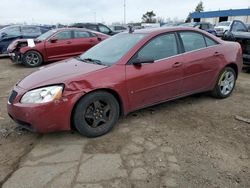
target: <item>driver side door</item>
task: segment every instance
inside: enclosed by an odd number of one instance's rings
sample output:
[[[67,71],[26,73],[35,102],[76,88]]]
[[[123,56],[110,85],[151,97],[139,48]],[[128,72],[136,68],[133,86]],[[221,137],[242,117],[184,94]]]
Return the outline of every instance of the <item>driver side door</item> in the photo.
[[[180,52],[178,47],[175,33],[168,33],[163,35],[160,35],[152,39],[137,52],[132,59],[126,66],[126,82],[129,99],[130,107],[132,109],[136,109],[140,108],[164,101],[178,96],[180,92],[180,87],[182,80],[182,60],[180,55],[178,55]],[[151,59],[155,62],[151,63],[147,63],[139,65],[134,65],[133,62],[136,59]]]
[[[53,36],[50,40],[46,41],[45,47],[48,60],[57,60],[66,58],[72,56],[72,55],[74,52],[74,46],[72,42],[73,38],[73,34],[72,30],[64,30],[66,31],[61,31],[57,33]],[[57,40],[52,42],[52,38]]]

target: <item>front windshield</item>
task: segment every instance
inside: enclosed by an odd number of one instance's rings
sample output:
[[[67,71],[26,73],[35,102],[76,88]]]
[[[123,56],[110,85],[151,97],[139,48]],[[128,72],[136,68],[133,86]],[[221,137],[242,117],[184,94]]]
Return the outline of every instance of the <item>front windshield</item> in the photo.
[[[109,38],[95,46],[80,56],[81,61],[82,60],[96,60],[100,62],[105,65],[110,66],[114,64],[119,60],[133,47],[140,41],[145,37],[145,34],[135,34],[121,33],[123,34],[118,34],[114,36]]]
[[[37,40],[42,41],[46,40],[46,39],[56,32],[56,30],[50,30],[45,33],[36,38]]]
[[[217,26],[229,26],[231,22],[221,22],[217,24],[219,25]]]

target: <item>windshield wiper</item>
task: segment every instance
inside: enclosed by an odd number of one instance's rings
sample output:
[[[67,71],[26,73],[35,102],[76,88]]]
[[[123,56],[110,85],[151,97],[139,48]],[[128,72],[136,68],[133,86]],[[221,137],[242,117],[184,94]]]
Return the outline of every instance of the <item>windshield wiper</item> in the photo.
[[[96,59],[89,58],[85,58],[83,59],[79,56],[74,58],[80,61],[84,61],[83,62],[96,64],[101,65],[108,66],[101,61]]]
[[[94,63],[100,65],[104,65],[100,60],[89,58],[80,59],[82,60],[82,61]]]

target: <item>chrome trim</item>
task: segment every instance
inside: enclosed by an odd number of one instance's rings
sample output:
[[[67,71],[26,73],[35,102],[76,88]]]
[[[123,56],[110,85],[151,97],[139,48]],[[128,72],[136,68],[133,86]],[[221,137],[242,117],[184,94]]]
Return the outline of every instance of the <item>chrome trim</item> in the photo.
[[[218,45],[222,45],[223,44],[219,43],[216,45],[214,45],[207,47],[194,50],[186,52],[181,53],[176,55],[165,58],[159,59],[160,60],[155,60],[155,62],[157,62],[169,59],[175,57],[186,54],[191,53],[198,51],[199,51],[213,47],[217,46]]]

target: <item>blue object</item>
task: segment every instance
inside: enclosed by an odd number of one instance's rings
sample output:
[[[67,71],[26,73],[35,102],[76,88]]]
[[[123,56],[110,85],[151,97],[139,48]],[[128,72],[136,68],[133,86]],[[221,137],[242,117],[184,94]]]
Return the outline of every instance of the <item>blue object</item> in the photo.
[[[46,32],[51,29],[52,29],[52,27],[44,26],[46,27],[41,26],[27,25],[11,25],[13,26],[8,26],[1,29],[0,30],[0,54],[7,54],[7,49],[10,43],[15,40],[18,39],[35,38]]]
[[[194,12],[190,14],[190,17],[194,19],[197,18],[205,18],[220,17],[237,16],[245,16],[250,15],[250,10],[249,8],[247,9],[237,9],[223,10],[215,11],[199,12]]]

